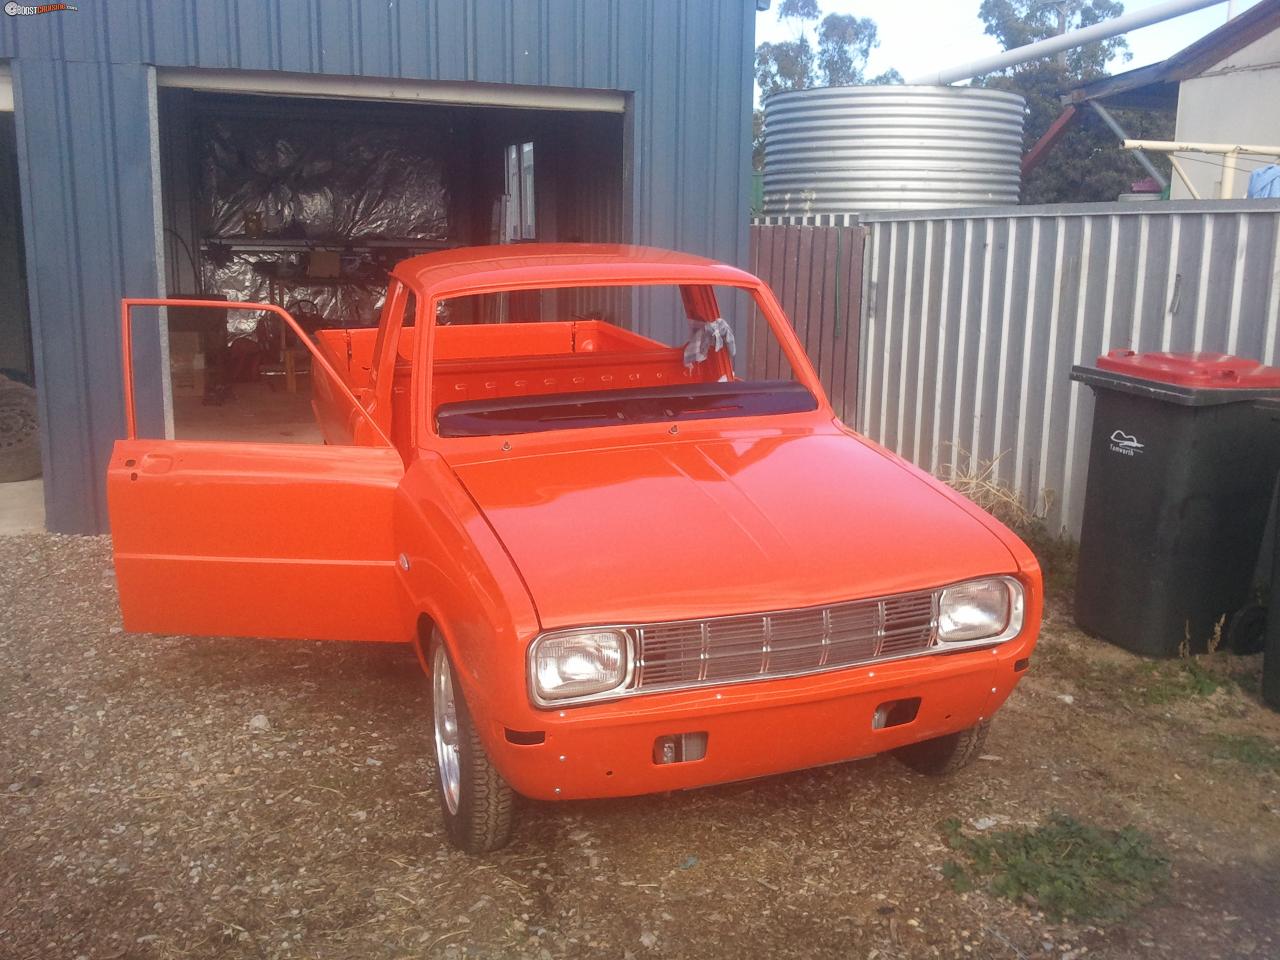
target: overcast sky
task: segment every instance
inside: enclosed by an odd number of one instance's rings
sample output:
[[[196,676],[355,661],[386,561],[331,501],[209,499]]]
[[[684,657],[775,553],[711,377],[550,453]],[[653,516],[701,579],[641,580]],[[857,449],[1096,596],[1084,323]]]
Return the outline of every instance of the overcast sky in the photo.
[[[879,27],[880,47],[872,53],[868,74],[874,75],[893,67],[906,78],[1001,51],[996,41],[983,33],[983,24],[977,15],[981,0],[819,0],[824,13],[849,13],[872,18]],[[1113,62],[1112,73],[1161,61],[1226,22],[1228,3],[1224,3],[1129,33],[1128,38],[1133,58],[1129,63]],[[757,15],[757,41],[790,39],[795,29],[777,20],[778,0],[773,0],[772,9]],[[1161,0],[1126,0],[1125,11],[1140,10]],[[1236,13],[1242,12],[1259,0],[1235,0]]]

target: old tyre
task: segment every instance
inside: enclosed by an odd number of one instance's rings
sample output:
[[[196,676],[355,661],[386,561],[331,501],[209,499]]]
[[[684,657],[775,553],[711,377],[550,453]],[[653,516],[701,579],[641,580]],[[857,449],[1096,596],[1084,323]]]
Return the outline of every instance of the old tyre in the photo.
[[[41,475],[41,468],[35,391],[24,384],[0,376],[0,482],[28,480]]]
[[[903,763],[917,772],[932,776],[945,776],[956,772],[969,764],[980,755],[987,737],[990,721],[984,720],[967,729],[956,733],[906,746],[894,751],[895,756]]]
[[[1239,655],[1250,655],[1262,652],[1265,646],[1267,618],[1267,607],[1260,604],[1251,603],[1234,614],[1228,623],[1225,636],[1227,648],[1233,653]]]
[[[453,665],[440,638],[434,635],[431,644],[432,709],[437,769],[438,794],[448,836],[455,845],[469,853],[483,853],[501,848],[510,841],[514,819],[514,794],[491,763],[476,730],[460,686],[455,685]]]

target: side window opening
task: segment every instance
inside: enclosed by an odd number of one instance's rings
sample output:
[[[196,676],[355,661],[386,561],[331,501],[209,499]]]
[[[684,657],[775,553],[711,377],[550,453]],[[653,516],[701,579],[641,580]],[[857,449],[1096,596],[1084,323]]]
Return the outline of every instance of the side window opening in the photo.
[[[362,356],[359,366],[369,371],[371,381],[377,377],[374,368],[375,359],[381,355],[389,328],[387,323],[382,322],[383,315],[388,311],[394,308],[397,299],[402,297],[405,289],[397,282],[393,281],[389,288],[382,308],[379,312],[379,319],[371,351],[367,356]],[[348,343],[352,350],[352,361],[354,361],[354,345],[348,337]]]
[[[352,338],[368,336],[367,357],[377,331],[371,328],[317,329],[302,312],[288,311],[302,331],[298,333],[276,312],[209,298],[209,306],[178,300],[159,305],[135,304],[130,308],[131,384],[136,435],[142,439],[279,444],[352,443],[337,435],[326,440],[326,431],[316,418],[312,403],[314,394],[331,396],[337,409],[350,408],[350,401],[314,358],[313,350],[357,392],[359,358]]]
[[[401,322],[401,333],[397,347],[397,354],[400,364],[411,362],[413,354],[413,346],[416,341],[417,300],[415,294],[411,291],[407,291]]]

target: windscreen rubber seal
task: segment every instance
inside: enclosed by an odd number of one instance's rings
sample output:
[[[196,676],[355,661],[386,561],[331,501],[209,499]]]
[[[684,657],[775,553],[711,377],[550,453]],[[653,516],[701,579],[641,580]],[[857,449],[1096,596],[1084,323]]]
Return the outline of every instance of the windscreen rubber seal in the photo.
[[[775,415],[816,411],[818,403],[807,387],[792,381],[723,382],[581,393],[568,393],[463,401],[440,405],[435,416],[439,436],[446,438],[497,436],[579,428],[736,417]]]

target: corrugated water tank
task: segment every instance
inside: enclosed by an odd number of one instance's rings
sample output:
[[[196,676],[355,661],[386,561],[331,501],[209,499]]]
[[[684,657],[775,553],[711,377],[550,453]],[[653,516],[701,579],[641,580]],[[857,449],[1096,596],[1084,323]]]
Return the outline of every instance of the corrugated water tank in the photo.
[[[884,85],[819,88],[774,94],[765,100],[765,157],[763,211],[765,215],[804,215],[1014,204],[1018,203],[1025,103],[1022,97],[1008,92],[964,87]]]

